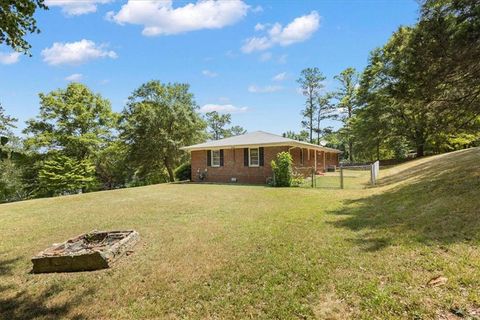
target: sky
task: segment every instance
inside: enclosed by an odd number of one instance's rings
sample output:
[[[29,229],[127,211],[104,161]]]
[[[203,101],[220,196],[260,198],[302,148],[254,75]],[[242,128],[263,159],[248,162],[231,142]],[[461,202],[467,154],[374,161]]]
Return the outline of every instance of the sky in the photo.
[[[215,110],[232,113],[232,125],[239,125],[250,131],[261,130],[279,134],[288,130],[301,131],[301,113],[305,99],[301,94],[296,81],[302,69],[309,67],[318,67],[326,77],[326,90],[335,90],[337,84],[333,77],[349,66],[361,71],[366,65],[370,51],[384,44],[399,26],[415,24],[418,14],[418,3],[413,0],[304,0],[253,1],[249,0],[204,1],[133,0],[45,0],[50,10],[37,12],[35,16],[41,33],[26,37],[32,46],[31,57],[12,52],[6,45],[0,45],[0,101],[7,113],[19,119],[17,132],[24,128],[25,121],[36,116],[39,111],[39,94],[66,87],[70,81],[79,81],[111,101],[113,110],[121,112],[130,93],[148,80],[188,83],[202,113]],[[337,125],[331,121],[324,125]]]

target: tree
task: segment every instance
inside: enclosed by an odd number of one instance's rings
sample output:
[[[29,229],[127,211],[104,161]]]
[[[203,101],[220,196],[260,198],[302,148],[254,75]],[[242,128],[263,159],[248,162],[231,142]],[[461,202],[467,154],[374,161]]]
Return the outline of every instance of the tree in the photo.
[[[113,138],[113,131],[116,127],[117,115],[111,110],[110,102],[99,95],[93,93],[84,85],[77,83],[70,83],[66,89],[59,89],[46,94],[40,94],[40,113],[36,118],[28,121],[24,133],[28,135],[25,141],[27,157],[23,161],[29,164],[25,171],[25,179],[28,183],[28,189],[38,196],[50,196],[77,191],[77,190],[90,191],[96,184],[95,168],[94,163],[96,155],[104,149]],[[69,183],[67,179],[74,179]]]
[[[273,184],[276,187],[290,187],[292,183],[292,165],[293,161],[292,157],[290,153],[285,151],[277,154],[276,159],[271,161],[271,165],[274,179]]]
[[[24,186],[22,182],[22,170],[14,161],[12,155],[18,154],[20,150],[18,146],[18,140],[10,129],[15,128],[15,122],[18,120],[5,114],[4,108],[0,105],[0,202],[5,202],[19,200],[23,198],[24,194]]]
[[[315,127],[314,131],[317,136],[316,140],[316,144],[320,145],[320,137],[324,134],[324,130],[321,126],[322,121],[329,119],[334,118],[335,105],[331,104],[332,93],[327,93],[318,96],[317,101],[317,108],[316,113],[314,119],[315,123]]]
[[[8,143],[12,144],[13,134],[11,129],[16,127],[15,125],[16,119],[12,117],[5,114],[5,110],[0,103],[0,160],[6,158],[10,157],[11,150]]]
[[[406,140],[410,146],[416,150],[417,156],[422,156],[427,152],[440,152],[475,143],[480,127],[480,60],[480,13],[477,0],[452,0],[438,1],[428,0],[423,2],[419,21],[415,26],[399,28],[384,46],[375,52],[375,60],[369,63],[366,69],[370,77],[369,81],[373,88],[369,92],[382,98],[388,98],[387,104],[382,105],[382,112],[388,119],[388,135],[398,141]],[[370,103],[371,112],[379,113]]]
[[[95,163],[96,172],[98,179],[103,185],[103,189],[112,189],[125,187],[132,177],[132,169],[128,167],[127,158],[127,147],[121,140],[114,140],[96,154],[94,159]]]
[[[209,132],[213,140],[218,140],[230,135],[229,130],[224,128],[231,123],[231,115],[227,113],[228,114],[220,114],[216,111],[206,113],[206,121],[208,125]]]
[[[235,126],[233,126],[229,129],[227,130],[229,131],[228,134],[230,136],[235,136],[242,135],[248,132],[242,127],[237,125]]]
[[[282,137],[289,138],[295,140],[307,142],[309,139],[309,132],[305,130],[303,130],[298,133],[296,133],[293,131],[287,131],[281,135],[284,136]]]
[[[302,112],[304,119],[302,122],[302,126],[308,130],[309,130],[309,142],[313,144],[313,132],[315,128],[314,122],[314,118],[318,108],[317,103],[320,92],[324,87],[322,82],[326,79],[317,67],[312,68],[307,68],[301,71],[301,76],[297,81],[300,85],[302,92],[302,94],[306,97],[305,108]]]
[[[37,151],[48,152],[61,150],[63,154],[78,160],[82,160],[91,157],[97,152],[106,146],[108,142],[112,138],[118,116],[111,109],[110,102],[99,95],[92,92],[83,84],[72,83],[65,89],[60,89],[46,94],[40,93],[40,113],[37,118],[27,121],[27,127],[23,132],[29,135],[25,144]]]
[[[49,9],[44,4],[44,0],[21,0],[7,1],[0,1],[0,44],[4,43],[12,48],[17,52],[28,53],[31,46],[24,38],[28,33],[39,33],[40,31],[36,25],[36,21],[33,16],[37,9]]]
[[[46,160],[45,160],[39,172],[39,194],[51,196],[76,193],[80,191],[86,191],[96,183],[95,174],[95,167],[93,163],[90,159],[77,160],[59,153],[54,153]]]
[[[350,121],[352,118],[357,107],[356,97],[358,81],[358,72],[353,68],[347,68],[338,75],[334,77],[339,82],[340,86],[336,94],[336,98],[338,99],[337,107],[339,120],[343,122],[344,126],[342,130],[346,138],[348,146],[348,153],[349,161],[353,162],[353,142],[350,125]]]
[[[21,167],[16,164],[12,159],[8,158],[0,161],[0,203],[5,202],[22,200],[22,199],[26,198],[25,187],[22,177],[23,172]]]
[[[129,98],[126,106],[122,113],[120,136],[127,146],[128,160],[137,171],[137,175],[140,180],[152,182],[147,174],[152,173],[160,174],[163,170],[167,171],[169,180],[174,182],[174,169],[181,163],[185,153],[179,148],[203,141],[206,124],[197,112],[198,107],[194,100],[193,94],[189,92],[189,85],[176,83],[172,84],[163,84],[159,81],[150,81],[138,87]]]

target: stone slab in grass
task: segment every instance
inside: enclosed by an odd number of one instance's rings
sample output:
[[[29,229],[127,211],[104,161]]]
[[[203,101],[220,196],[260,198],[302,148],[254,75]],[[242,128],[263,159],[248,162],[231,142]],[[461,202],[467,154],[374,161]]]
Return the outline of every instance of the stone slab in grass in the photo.
[[[53,245],[32,258],[33,267],[32,272],[37,273],[66,272],[89,271],[108,268],[120,257],[132,249],[139,239],[139,233],[133,230],[125,231],[93,231],[70,239],[62,243]]]

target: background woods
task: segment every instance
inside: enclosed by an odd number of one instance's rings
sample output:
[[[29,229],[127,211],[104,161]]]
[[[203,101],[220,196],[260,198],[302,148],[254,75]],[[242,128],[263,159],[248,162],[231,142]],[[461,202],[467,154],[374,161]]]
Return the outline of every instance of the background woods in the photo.
[[[366,67],[360,72],[352,68],[346,68],[329,81],[317,66],[302,70],[297,81],[305,100],[301,115],[301,132],[285,131],[284,136],[312,143],[326,145],[343,151],[343,162],[370,161],[378,159],[404,159],[480,145],[480,8],[477,0],[450,0],[442,1],[426,0],[421,3],[421,9],[416,25],[399,27],[384,45],[371,51]],[[0,201],[4,202],[36,197],[51,196],[172,181],[177,177],[188,178],[188,158],[180,147],[212,139],[220,139],[245,133],[245,129],[232,123],[231,114],[212,111],[202,116],[188,84],[150,81],[134,90],[120,113],[113,112],[109,101],[80,83],[71,83],[65,88],[39,94],[39,114],[27,122],[22,136],[13,133],[18,121],[6,113],[0,104]],[[0,41],[20,52],[27,53],[30,45],[24,40],[24,34],[39,32],[33,17],[35,9],[46,9],[41,0],[35,1],[21,1],[0,13],[9,16],[11,20],[0,19]]]

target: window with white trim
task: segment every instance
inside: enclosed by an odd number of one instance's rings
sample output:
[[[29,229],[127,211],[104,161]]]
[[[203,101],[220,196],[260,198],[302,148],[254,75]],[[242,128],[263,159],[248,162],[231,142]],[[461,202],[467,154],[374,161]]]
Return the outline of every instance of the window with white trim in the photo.
[[[249,166],[252,167],[258,167],[259,165],[259,148],[250,148],[249,151]]]
[[[220,156],[220,150],[212,150],[211,153],[211,166],[214,167],[220,167],[220,161],[221,163]]]

